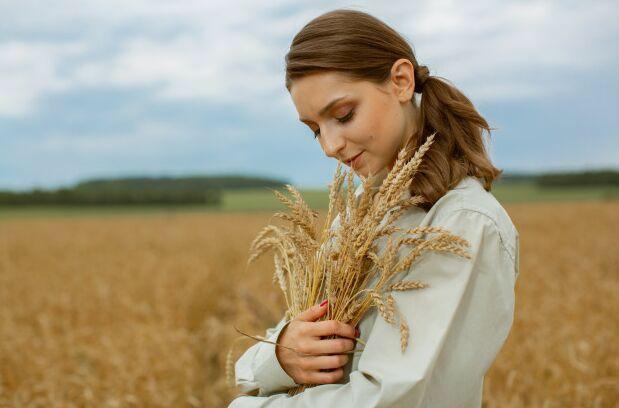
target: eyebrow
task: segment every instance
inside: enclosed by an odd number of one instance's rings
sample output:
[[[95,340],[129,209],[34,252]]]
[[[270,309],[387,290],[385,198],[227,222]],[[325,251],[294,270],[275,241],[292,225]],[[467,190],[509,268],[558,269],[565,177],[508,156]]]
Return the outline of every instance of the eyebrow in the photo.
[[[319,111],[319,116],[323,116],[325,112],[329,110],[332,106],[341,100],[346,98],[350,95],[345,95],[340,97],[336,98],[330,102],[324,107]],[[299,118],[300,122],[305,122],[309,121],[308,119],[304,118]]]

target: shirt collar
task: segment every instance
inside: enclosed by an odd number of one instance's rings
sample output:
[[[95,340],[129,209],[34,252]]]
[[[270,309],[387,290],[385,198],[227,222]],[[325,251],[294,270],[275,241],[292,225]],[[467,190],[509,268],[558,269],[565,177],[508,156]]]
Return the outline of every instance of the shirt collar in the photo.
[[[456,189],[464,189],[469,188],[473,186],[476,187],[480,185],[483,187],[483,186],[482,182],[478,178],[471,176],[466,176],[453,188]]]
[[[479,187],[483,188],[483,185],[480,180],[476,178],[471,176],[467,176],[462,179],[453,189],[465,189],[473,187]],[[374,191],[374,193],[377,192],[385,178],[386,178],[390,170],[386,167],[385,167],[375,175],[376,177],[371,187]],[[355,197],[357,201],[363,192],[363,182],[365,179],[364,177],[360,176],[362,183],[356,188],[355,193]],[[406,198],[410,197],[410,191],[407,189],[404,193],[404,197]]]

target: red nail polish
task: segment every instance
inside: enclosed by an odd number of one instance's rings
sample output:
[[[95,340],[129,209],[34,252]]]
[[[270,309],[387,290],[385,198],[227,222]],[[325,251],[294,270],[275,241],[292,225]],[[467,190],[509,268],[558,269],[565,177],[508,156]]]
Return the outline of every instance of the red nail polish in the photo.
[[[360,331],[357,327],[355,330],[355,337],[359,337],[360,335]]]
[[[320,305],[320,307],[321,307],[325,306],[328,302],[328,301],[326,298],[325,301],[324,299]]]

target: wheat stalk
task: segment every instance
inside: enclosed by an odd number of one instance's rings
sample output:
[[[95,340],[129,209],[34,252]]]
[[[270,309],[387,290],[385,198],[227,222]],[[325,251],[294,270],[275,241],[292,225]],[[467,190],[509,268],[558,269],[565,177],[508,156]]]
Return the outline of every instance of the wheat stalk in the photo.
[[[428,136],[425,142],[412,156],[409,147],[401,150],[393,167],[377,190],[373,188],[377,179],[373,174],[363,180],[363,191],[359,198],[355,197],[353,171],[343,172],[341,161],[337,166],[333,180],[329,187],[329,204],[326,218],[321,228],[316,225],[317,214],[308,207],[298,190],[287,184],[288,196],[278,191],[273,192],[289,211],[276,213],[276,217],[289,224],[285,226],[267,225],[251,244],[248,264],[270,251],[274,252],[274,280],[283,292],[287,307],[286,315],[292,318],[326,297],[331,304],[325,319],[335,319],[355,326],[372,306],[386,322],[399,328],[402,354],[409,344],[410,329],[404,317],[398,310],[395,299],[391,293],[423,289],[429,285],[419,281],[397,281],[398,276],[409,269],[425,251],[449,253],[466,258],[470,257],[467,251],[468,242],[439,227],[403,228],[396,226],[396,221],[410,208],[425,202],[421,196],[406,196],[425,154],[432,145],[435,134]],[[387,238],[382,252],[377,252],[378,238]],[[291,390],[291,395],[303,391],[304,387]],[[266,341],[256,336],[250,337],[260,341]],[[404,248],[405,256],[398,256]]]

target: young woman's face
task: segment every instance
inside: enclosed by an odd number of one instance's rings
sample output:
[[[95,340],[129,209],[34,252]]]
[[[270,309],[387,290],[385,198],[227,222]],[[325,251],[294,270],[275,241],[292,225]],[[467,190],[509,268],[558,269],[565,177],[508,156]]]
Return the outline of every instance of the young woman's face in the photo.
[[[385,85],[377,85],[368,81],[351,81],[343,74],[335,72],[322,72],[296,79],[291,87],[290,92],[300,120],[309,126],[327,156],[337,159],[353,169],[360,176],[367,177],[370,173],[375,174],[384,168],[391,168],[404,141],[415,130],[415,109],[411,101],[414,83],[408,84],[399,80],[395,82],[387,81]]]

